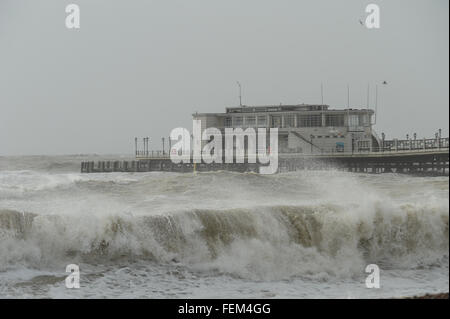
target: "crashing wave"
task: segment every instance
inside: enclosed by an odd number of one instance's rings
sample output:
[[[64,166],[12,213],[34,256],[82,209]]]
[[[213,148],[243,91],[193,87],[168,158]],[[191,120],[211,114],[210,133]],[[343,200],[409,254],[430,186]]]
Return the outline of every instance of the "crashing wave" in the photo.
[[[379,202],[374,202],[371,208],[356,205],[264,206],[230,209],[193,209],[161,214],[135,215],[131,214],[79,215],[53,215],[25,213],[7,210],[0,211],[0,270],[10,268],[18,263],[37,268],[57,262],[87,262],[106,263],[120,259],[129,260],[141,259],[159,263],[179,263],[195,270],[217,272],[252,279],[285,279],[296,276],[324,279],[330,277],[342,277],[360,274],[368,263],[376,263],[385,268],[394,267],[406,268],[425,267],[447,263],[449,246],[448,206],[407,205]]]

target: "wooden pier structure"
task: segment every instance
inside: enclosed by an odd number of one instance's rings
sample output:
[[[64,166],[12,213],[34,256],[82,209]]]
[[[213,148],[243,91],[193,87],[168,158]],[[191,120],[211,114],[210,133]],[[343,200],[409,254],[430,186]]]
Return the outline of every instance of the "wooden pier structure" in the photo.
[[[402,141],[396,140],[384,141],[382,148],[374,151],[347,153],[326,153],[310,155],[299,153],[280,153],[278,157],[278,172],[284,172],[300,170],[312,170],[335,169],[353,172],[374,173],[400,173],[424,175],[449,175],[449,138],[439,138],[441,139],[406,140]],[[163,151],[136,151],[136,159],[131,161],[87,161],[81,163],[81,173],[133,172],[143,172],[160,171],[169,172],[218,171],[257,172],[262,164],[256,163],[214,163],[209,164],[203,163],[188,163],[176,164],[172,162],[169,155]]]

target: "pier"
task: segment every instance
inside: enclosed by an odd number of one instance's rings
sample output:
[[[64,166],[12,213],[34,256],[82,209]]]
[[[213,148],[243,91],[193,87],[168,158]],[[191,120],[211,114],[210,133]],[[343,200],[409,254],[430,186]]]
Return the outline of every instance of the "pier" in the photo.
[[[372,151],[344,152],[323,152],[319,154],[285,153],[280,153],[278,157],[278,172],[285,172],[301,170],[315,170],[334,169],[352,172],[371,173],[397,173],[425,175],[449,175],[449,138],[436,138],[434,139],[408,140],[395,140],[383,141],[381,148]],[[135,172],[150,172],[154,171],[171,172],[234,171],[239,172],[257,172],[262,164],[256,163],[188,163],[176,164],[172,162],[169,155],[163,151],[149,151],[147,147],[144,151],[136,150],[136,159],[131,161],[89,161],[81,163],[81,173]]]

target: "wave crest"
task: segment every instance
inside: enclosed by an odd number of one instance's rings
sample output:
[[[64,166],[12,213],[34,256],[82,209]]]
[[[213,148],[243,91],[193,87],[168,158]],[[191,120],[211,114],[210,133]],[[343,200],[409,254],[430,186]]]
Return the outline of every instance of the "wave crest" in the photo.
[[[122,214],[96,216],[92,215],[40,215],[10,211],[0,211],[0,269],[5,269],[19,263],[34,267],[39,267],[57,262],[94,262],[105,263],[120,259],[145,259],[160,263],[179,263],[198,270],[225,273],[248,279],[281,279],[296,276],[327,278],[331,276],[351,276],[362,273],[366,264],[376,263],[383,267],[423,267],[448,262],[449,236],[448,206],[396,205],[384,202],[376,202],[371,205],[370,209],[366,206],[319,205],[315,206],[267,206],[222,210],[195,209],[160,215],[144,215]]]

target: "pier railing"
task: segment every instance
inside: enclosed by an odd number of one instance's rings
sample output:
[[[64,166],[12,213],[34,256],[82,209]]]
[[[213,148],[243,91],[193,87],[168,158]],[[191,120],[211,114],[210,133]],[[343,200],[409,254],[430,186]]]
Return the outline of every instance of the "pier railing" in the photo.
[[[356,149],[351,152],[343,152],[332,149],[330,150],[316,150],[312,153],[299,153],[294,150],[291,151],[285,150],[279,152],[279,156],[283,157],[285,154],[288,158],[294,155],[301,156],[318,156],[323,155],[327,156],[331,155],[336,156],[354,156],[359,154],[364,155],[371,155],[369,154],[379,155],[382,153],[393,154],[397,153],[399,154],[423,152],[430,152],[449,149],[449,138],[436,138],[432,139],[411,139],[399,140],[397,139],[381,141],[381,147],[372,147],[372,149]],[[170,156],[167,151],[156,150],[138,151],[135,154],[137,160],[144,159],[168,159]],[[249,157],[248,153],[245,158]],[[191,158],[193,154],[191,150]]]
[[[391,151],[414,150],[425,150],[434,149],[449,148],[449,138],[435,138],[433,139],[416,139],[398,140],[398,139],[382,141],[382,146],[378,149],[373,150],[375,151]]]
[[[135,153],[136,158],[165,158],[169,157],[169,155],[168,153],[164,151],[154,150],[149,150],[143,151],[137,150]]]
[[[284,152],[278,152],[278,165],[279,171],[303,169],[314,169],[332,167],[336,167],[354,172],[373,172],[377,173],[388,172],[396,172],[447,175],[449,166],[449,138],[438,138],[434,139],[410,140],[393,140],[383,141],[380,147],[372,150],[357,150],[352,152],[322,151],[312,153]],[[243,159],[234,158],[232,163],[221,162],[208,164],[201,162],[197,164],[190,161],[177,164],[171,161],[169,154],[163,151],[137,151],[135,160],[85,162],[81,162],[81,173],[131,172],[144,172],[157,171],[180,172],[218,170],[253,171],[258,171],[258,167],[265,166],[255,161],[248,161],[258,159],[258,154],[246,154]]]

